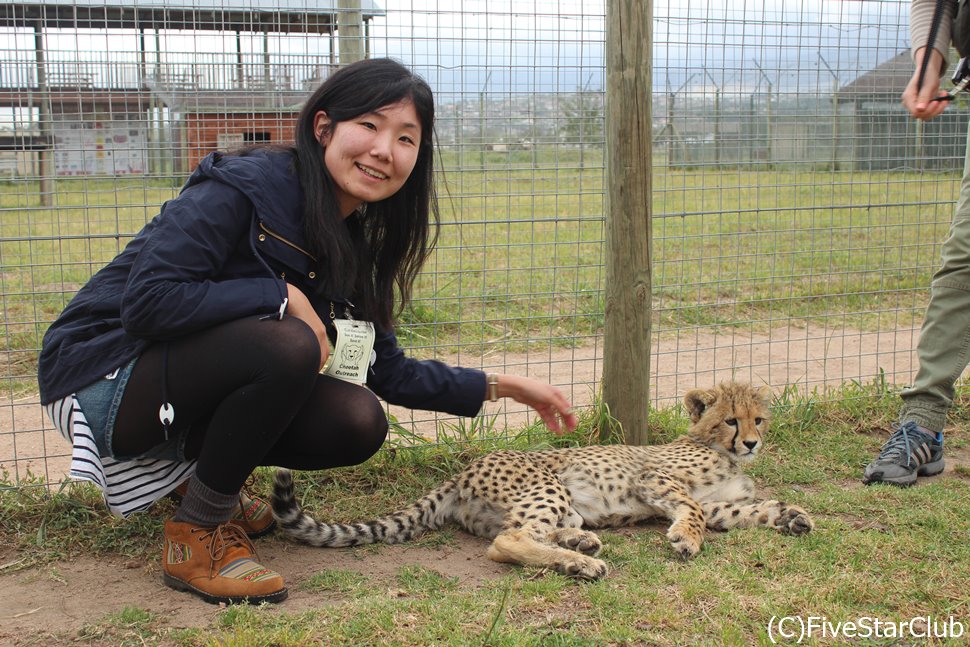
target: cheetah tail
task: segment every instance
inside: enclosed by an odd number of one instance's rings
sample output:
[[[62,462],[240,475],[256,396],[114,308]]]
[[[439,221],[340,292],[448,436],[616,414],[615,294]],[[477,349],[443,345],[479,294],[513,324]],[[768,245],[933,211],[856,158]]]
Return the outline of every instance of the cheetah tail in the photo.
[[[454,481],[448,481],[403,510],[369,521],[350,524],[328,524],[317,521],[303,512],[295,497],[292,474],[289,470],[279,469],[275,474],[272,496],[272,509],[274,517],[287,535],[301,542],[320,547],[339,547],[378,543],[398,543],[406,541],[428,530],[438,529],[451,518],[451,511],[458,491]]]

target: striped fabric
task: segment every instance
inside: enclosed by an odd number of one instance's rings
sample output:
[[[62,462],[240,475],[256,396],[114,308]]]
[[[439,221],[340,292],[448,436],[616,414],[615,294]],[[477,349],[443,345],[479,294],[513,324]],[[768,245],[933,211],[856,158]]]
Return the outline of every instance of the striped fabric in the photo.
[[[167,558],[166,563],[171,564],[178,564],[190,561],[192,556],[192,551],[190,546],[181,543],[170,541],[166,541]]]
[[[171,491],[195,471],[196,461],[184,462],[154,459],[142,459],[120,460],[100,456],[90,427],[75,396],[71,395],[46,406],[45,410],[62,436],[72,443],[73,448],[70,475],[74,479],[91,481],[101,489],[108,509],[114,514],[125,517],[147,508],[153,503]]]
[[[245,580],[249,582],[256,582],[279,576],[276,572],[261,565],[251,558],[239,558],[226,565],[220,570],[219,575],[223,577]]]
[[[271,514],[269,506],[266,501],[260,498],[252,498],[244,510],[241,506],[234,515],[232,519],[243,520],[255,520],[262,519],[267,514]]]

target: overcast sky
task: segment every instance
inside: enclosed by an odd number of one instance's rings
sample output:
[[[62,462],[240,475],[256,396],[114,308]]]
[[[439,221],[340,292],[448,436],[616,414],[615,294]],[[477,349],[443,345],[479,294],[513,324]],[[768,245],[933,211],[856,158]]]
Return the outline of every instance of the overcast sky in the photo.
[[[654,86],[659,90],[699,91],[714,85],[725,91],[749,92],[770,83],[776,92],[829,91],[835,81],[844,84],[908,47],[908,0],[660,0],[654,2]],[[604,2],[571,0],[377,0],[387,13],[371,22],[372,53],[393,56],[415,67],[443,94],[547,92],[602,89],[605,33]],[[71,61],[137,59],[138,42],[136,33],[48,33],[49,59]],[[162,54],[170,63],[180,58],[235,51],[234,35],[163,33]],[[304,35],[284,36],[271,35],[270,51],[298,57],[325,57],[330,48],[328,38]],[[32,60],[33,33],[0,32],[5,60],[17,55]],[[262,53],[262,37],[252,34],[244,38],[245,51]]]
[[[908,0],[659,0],[654,3],[654,86],[659,90],[715,84],[725,90],[747,92],[770,81],[775,91],[829,91],[836,80],[842,85],[908,47]],[[374,50],[404,59],[410,64],[424,68],[443,86],[471,91],[487,87],[496,91],[570,90],[579,87],[602,88],[605,32],[604,2],[482,0],[462,1],[384,0],[388,17],[373,21]]]

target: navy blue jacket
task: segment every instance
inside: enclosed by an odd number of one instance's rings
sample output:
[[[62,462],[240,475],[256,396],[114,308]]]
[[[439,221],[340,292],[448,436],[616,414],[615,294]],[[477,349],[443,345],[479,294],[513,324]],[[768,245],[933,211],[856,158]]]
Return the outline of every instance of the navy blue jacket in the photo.
[[[169,340],[242,317],[279,313],[290,282],[306,294],[320,318],[329,325],[332,301],[339,317],[354,295],[322,295],[316,286],[320,270],[307,249],[302,223],[303,195],[288,152],[258,150],[244,157],[210,154],[200,164],[176,198],[164,204],[159,215],[149,222],[116,258],[89,280],[45,334],[39,362],[40,397],[43,404],[68,396],[133,359],[154,343]],[[368,378],[368,386],[388,403],[464,416],[476,416],[485,397],[486,383],[483,371],[448,366],[433,360],[419,361],[405,357],[392,331],[377,329],[376,358]]]

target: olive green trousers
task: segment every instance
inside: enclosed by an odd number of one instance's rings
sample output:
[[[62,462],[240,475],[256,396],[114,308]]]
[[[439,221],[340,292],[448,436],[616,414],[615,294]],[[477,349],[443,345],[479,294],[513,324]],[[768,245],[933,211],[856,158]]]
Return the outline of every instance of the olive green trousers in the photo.
[[[970,138],[968,138],[968,148],[958,202],[949,233],[942,246],[942,266],[934,275],[931,284],[930,300],[921,329],[917,349],[919,368],[913,384],[901,393],[903,404],[899,422],[912,421],[934,432],[942,431],[955,394],[955,384],[970,361]]]

